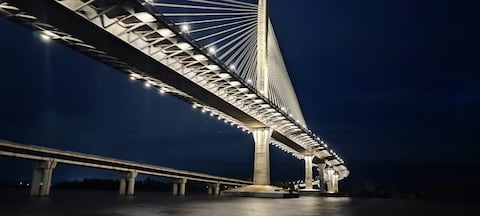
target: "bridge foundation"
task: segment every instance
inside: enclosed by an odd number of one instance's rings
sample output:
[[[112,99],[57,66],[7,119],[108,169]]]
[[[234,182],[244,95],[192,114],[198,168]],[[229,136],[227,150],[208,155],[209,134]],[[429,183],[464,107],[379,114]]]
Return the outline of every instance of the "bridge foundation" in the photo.
[[[275,198],[294,198],[299,197],[298,193],[294,193],[290,191],[277,187],[270,185],[270,177],[269,154],[269,143],[272,132],[272,128],[253,128],[252,131],[253,137],[255,144],[254,165],[253,182],[254,185],[245,186],[239,188],[222,191],[221,195],[226,196],[245,196],[252,197]]]
[[[33,171],[31,187],[30,195],[33,196],[48,196],[50,192],[51,180],[53,170],[56,166],[56,161],[43,161],[41,162],[34,162],[33,167]]]

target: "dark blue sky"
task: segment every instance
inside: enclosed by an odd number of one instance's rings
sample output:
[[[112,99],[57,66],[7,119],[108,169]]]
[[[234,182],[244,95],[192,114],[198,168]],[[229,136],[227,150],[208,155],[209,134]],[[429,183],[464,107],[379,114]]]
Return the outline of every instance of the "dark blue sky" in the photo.
[[[480,76],[478,12],[478,3],[472,0],[448,1],[421,0],[369,1],[339,0],[334,1],[308,0],[298,2],[270,0],[270,13],[287,66],[309,128],[324,137],[346,162],[351,170],[350,183],[355,184],[367,180],[388,185],[402,184],[445,176],[446,170],[462,176],[464,180],[473,179],[471,170],[478,167],[480,106]],[[220,175],[244,178],[251,176],[253,153],[253,145],[250,136],[192,109],[190,105],[168,95],[162,96],[138,83],[130,81],[126,76],[56,43],[43,43],[33,32],[1,18],[0,25],[2,33],[0,59],[2,66],[0,82],[0,139],[96,154]],[[303,163],[277,150],[272,150],[272,180],[291,180],[303,177]],[[3,179],[30,178],[30,163],[9,159],[0,159],[2,163],[12,163],[16,166],[0,168]],[[55,175],[56,180],[90,177],[112,177],[115,173],[59,167]]]

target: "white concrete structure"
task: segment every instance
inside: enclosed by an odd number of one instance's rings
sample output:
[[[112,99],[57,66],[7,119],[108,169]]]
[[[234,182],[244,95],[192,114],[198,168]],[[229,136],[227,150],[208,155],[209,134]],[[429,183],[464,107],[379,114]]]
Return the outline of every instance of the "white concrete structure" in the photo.
[[[312,185],[313,180],[312,167],[313,169],[312,165],[313,155],[305,155],[304,159],[305,163],[305,185],[306,183],[305,189],[310,190],[314,189],[313,188],[313,183]]]
[[[100,8],[98,1],[68,0],[24,1],[20,0],[4,0],[0,6],[0,15],[24,24],[53,41],[58,41],[76,50],[113,67],[129,75],[131,79],[141,81],[163,93],[168,93],[188,102],[205,112],[242,130],[254,134],[255,150],[254,184],[259,185],[270,185],[268,146],[270,143],[297,158],[302,159],[305,153],[311,151],[313,156],[312,163],[323,161],[337,173],[339,181],[348,176],[349,172],[341,158],[307,127],[285,65],[273,27],[267,13],[267,0],[259,0],[257,5],[248,2],[234,1],[223,3],[212,1],[189,1],[183,4],[177,3],[170,4],[160,1],[129,0],[103,1]],[[178,9],[176,13],[164,8]],[[178,21],[177,17],[182,17],[182,21]],[[206,15],[205,9],[211,10]],[[206,26],[195,26],[199,23]]]
[[[270,128],[257,128],[252,130],[253,137],[255,145],[254,162],[254,168],[253,181],[254,185],[270,185],[270,172],[269,149],[269,142],[272,131]]]
[[[319,173],[318,186],[321,193],[325,193],[325,179],[324,175],[325,165],[326,167],[325,163],[321,163],[317,165],[317,169]]]
[[[48,196],[50,192],[52,173],[57,164],[55,160],[50,160],[48,161],[38,161],[34,162],[33,167],[33,173],[31,187],[30,195],[35,196]]]
[[[31,196],[45,196],[49,195],[52,175],[53,171],[57,164],[64,164],[120,171],[121,175],[118,195],[134,195],[135,191],[135,180],[138,174],[166,177],[175,179],[179,179],[178,183],[173,184],[173,194],[179,194],[184,195],[186,191],[185,185],[188,180],[192,181],[209,183],[218,185],[218,189],[220,184],[235,186],[241,186],[253,184],[251,181],[247,181],[216,176],[164,167],[127,161],[69,151],[64,151],[50,148],[35,146],[18,144],[0,140],[0,156],[12,157],[35,160],[32,179]]]

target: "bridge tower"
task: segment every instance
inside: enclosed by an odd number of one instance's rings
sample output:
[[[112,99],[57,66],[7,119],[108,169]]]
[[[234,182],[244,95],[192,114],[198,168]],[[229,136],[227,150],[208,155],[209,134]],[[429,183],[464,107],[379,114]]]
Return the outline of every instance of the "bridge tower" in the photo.
[[[269,87],[268,78],[268,52],[267,48],[268,28],[267,2],[268,0],[258,0],[258,7],[257,30],[257,63],[256,68],[257,76],[256,87],[259,92],[268,98],[268,85]]]
[[[288,198],[293,197],[298,197],[298,194],[285,191],[278,187],[270,186],[270,172],[269,149],[270,140],[273,130],[269,127],[261,127],[257,128],[251,128],[252,133],[255,145],[254,162],[253,185],[225,191],[221,192],[223,196],[243,196]],[[258,0],[257,31],[257,57],[256,74],[257,72],[256,88],[259,92],[268,99],[269,85],[268,49],[268,25],[269,23],[267,11],[267,0]]]

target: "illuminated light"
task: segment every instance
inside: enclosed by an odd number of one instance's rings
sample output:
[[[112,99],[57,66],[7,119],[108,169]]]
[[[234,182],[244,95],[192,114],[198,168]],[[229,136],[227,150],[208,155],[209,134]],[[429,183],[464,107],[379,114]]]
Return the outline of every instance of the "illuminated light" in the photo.
[[[164,94],[166,91],[164,89],[160,89],[159,92],[160,94]]]
[[[47,42],[51,40],[51,37],[45,34],[40,34],[41,39]]]
[[[210,116],[214,116],[214,113],[210,113]]]
[[[291,114],[289,114],[289,117],[293,117],[293,115]]]
[[[132,80],[136,80],[136,78],[132,76],[130,76],[131,81]]]
[[[242,130],[244,133],[246,131],[243,127]]]
[[[149,82],[146,82],[145,84],[145,88],[146,86],[147,88],[152,86],[151,85]]]
[[[227,123],[229,121],[226,119],[225,118],[224,123]]]
[[[232,126],[235,124],[232,122],[229,124]]]
[[[285,107],[281,107],[281,110],[284,111],[287,109]]]
[[[230,67],[228,67],[232,70],[235,70],[236,69],[235,65],[230,65]]]
[[[220,120],[223,118],[220,116],[219,115],[217,119]]]
[[[184,32],[188,32],[190,30],[190,26],[185,24],[186,25],[183,25],[181,26],[181,30]]]
[[[214,47],[210,47],[209,46],[208,51],[210,54],[215,54],[216,53],[216,49]]]
[[[251,84],[253,82],[251,81],[253,80],[249,79],[248,78],[247,83]]]
[[[192,104],[192,106],[194,109],[197,108],[197,104]]]

